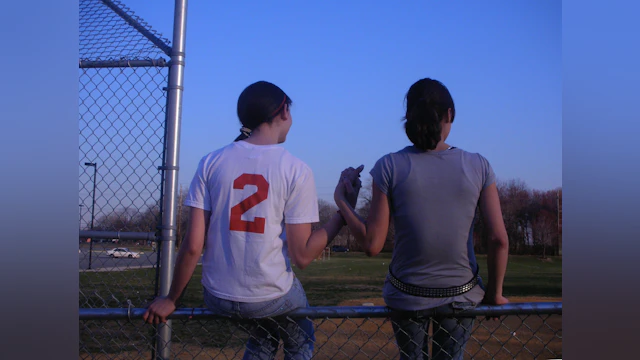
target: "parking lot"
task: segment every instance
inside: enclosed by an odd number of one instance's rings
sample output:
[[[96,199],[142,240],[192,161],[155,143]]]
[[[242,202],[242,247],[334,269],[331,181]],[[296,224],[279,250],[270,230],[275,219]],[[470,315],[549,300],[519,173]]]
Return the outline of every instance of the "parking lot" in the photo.
[[[89,269],[90,255],[90,248],[89,244],[84,243],[80,245],[78,256],[79,256],[79,270],[108,271],[120,271],[129,269],[146,268],[153,268],[158,262],[158,253],[149,246],[143,247],[127,244],[123,245],[107,243],[97,243],[93,245],[93,250],[91,253],[91,266]],[[130,258],[126,257],[120,258],[110,256],[107,251],[115,248],[126,248],[135,253],[139,253],[139,258]],[[174,261],[177,254],[177,250],[174,254]]]

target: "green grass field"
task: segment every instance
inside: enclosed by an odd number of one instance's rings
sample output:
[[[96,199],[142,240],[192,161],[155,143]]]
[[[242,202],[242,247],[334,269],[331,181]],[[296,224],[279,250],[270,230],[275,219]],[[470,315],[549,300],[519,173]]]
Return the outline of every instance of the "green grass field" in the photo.
[[[335,306],[345,301],[356,299],[381,298],[383,281],[387,271],[391,254],[384,254],[371,258],[361,253],[333,253],[330,260],[313,262],[304,270],[294,269],[305,289],[311,306]],[[80,273],[80,287],[81,291],[80,306],[85,308],[89,300],[93,306],[119,307],[130,298],[135,306],[143,306],[145,301],[153,298],[155,273],[155,269],[139,269],[115,272]],[[562,258],[551,258],[547,261],[542,261],[535,257],[527,256],[510,256],[504,287],[504,296],[527,297],[539,297],[562,298]],[[183,306],[194,307],[202,307],[201,267],[198,266],[183,298]],[[481,274],[486,281],[487,275],[486,256],[478,256],[478,261],[481,267]]]
[[[391,254],[382,254],[372,258],[360,253],[349,254],[343,253],[331,254],[331,261],[316,261],[303,270],[296,269],[295,271],[306,291],[311,306],[334,306],[345,300],[368,298],[380,298],[384,279],[388,270]],[[554,258],[546,263],[534,257],[512,256],[509,262],[504,288],[505,296],[532,297],[562,297],[562,263],[561,258]],[[486,283],[487,275],[486,256],[478,256],[482,276]]]

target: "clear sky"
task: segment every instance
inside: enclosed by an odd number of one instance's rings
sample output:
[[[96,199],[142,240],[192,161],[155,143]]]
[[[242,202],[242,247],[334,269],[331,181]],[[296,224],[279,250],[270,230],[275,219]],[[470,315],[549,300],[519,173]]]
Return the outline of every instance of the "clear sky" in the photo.
[[[244,87],[258,80],[270,81],[281,87],[293,100],[293,125],[284,146],[311,167],[315,174],[319,197],[330,200],[337,177],[343,168],[363,164],[367,174],[378,158],[410,144],[403,131],[404,95],[412,83],[423,77],[437,78],[448,87],[456,104],[456,117],[448,143],[472,152],[478,152],[487,157],[500,179],[522,178],[531,188],[545,190],[562,186],[562,147],[561,2],[556,0],[463,2],[416,1],[403,3],[376,1],[192,1],[188,5],[185,79],[180,160],[180,184],[188,185],[200,158],[210,151],[228,144],[238,135],[240,125],[235,112],[237,98]],[[124,0],[127,6],[168,39],[172,38],[174,1],[170,0]]]

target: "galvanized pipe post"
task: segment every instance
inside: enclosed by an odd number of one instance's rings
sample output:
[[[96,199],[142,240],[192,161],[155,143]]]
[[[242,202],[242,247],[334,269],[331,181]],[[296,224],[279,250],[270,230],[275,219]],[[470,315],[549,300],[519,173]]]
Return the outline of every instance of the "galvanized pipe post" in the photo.
[[[164,297],[168,294],[172,280],[174,264],[174,251],[176,240],[176,211],[177,205],[176,200],[178,181],[180,132],[182,111],[186,28],[187,0],[176,0],[174,13],[173,46],[171,50],[169,76],[167,91],[165,159],[162,169],[164,173],[164,186],[162,225],[160,240],[161,244],[161,254],[159,288],[159,295]],[[171,322],[170,320],[165,324],[159,324],[155,353],[157,358],[165,360],[170,359]]]
[[[84,165],[88,167],[94,167],[93,182],[92,202],[91,219],[91,226],[90,228],[93,232],[94,228],[95,206],[96,187],[97,175],[97,162],[85,162]],[[92,258],[93,246],[94,238],[90,238],[89,260],[88,269],[91,270],[92,268]]]

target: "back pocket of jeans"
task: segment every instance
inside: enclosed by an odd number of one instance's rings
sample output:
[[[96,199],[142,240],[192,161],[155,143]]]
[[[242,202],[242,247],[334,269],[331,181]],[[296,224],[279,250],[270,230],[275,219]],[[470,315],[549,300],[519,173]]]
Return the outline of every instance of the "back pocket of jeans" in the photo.
[[[456,313],[464,311],[473,309],[477,307],[477,304],[473,302],[455,302],[451,303],[451,305],[452,309],[453,308]]]

